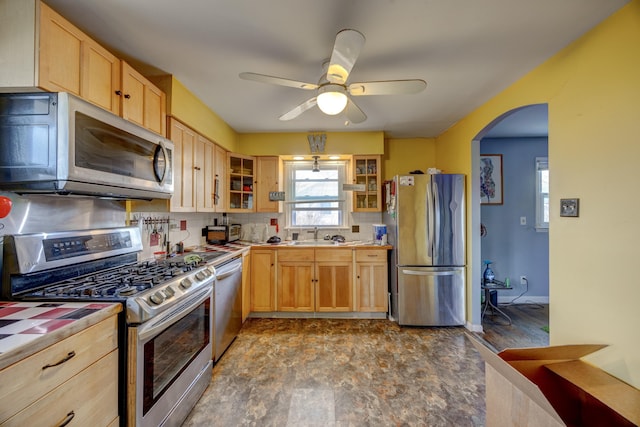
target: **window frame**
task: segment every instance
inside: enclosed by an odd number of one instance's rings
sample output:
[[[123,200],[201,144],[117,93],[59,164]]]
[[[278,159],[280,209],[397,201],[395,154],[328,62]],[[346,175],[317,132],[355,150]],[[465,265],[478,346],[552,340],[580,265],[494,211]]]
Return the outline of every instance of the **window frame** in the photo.
[[[536,157],[535,161],[536,181],[536,190],[535,195],[536,199],[535,203],[536,211],[536,220],[535,225],[536,231],[544,232],[548,232],[549,226],[549,187],[548,189],[549,183],[547,182],[547,192],[543,192],[542,177],[543,176],[542,171],[547,171],[547,180],[548,182],[549,178],[548,157]],[[545,212],[546,214],[547,221],[545,221]]]
[[[343,189],[343,185],[349,181],[350,160],[318,160],[320,170],[332,168],[337,169],[338,173],[337,186],[338,184],[338,196],[334,199],[319,198],[324,202],[338,202],[337,208],[317,208],[320,210],[338,212],[338,223],[329,225],[321,224],[293,224],[294,213],[296,210],[296,206],[303,205],[306,203],[296,203],[295,198],[295,182],[294,176],[296,170],[305,170],[312,171],[313,167],[313,161],[309,160],[286,160],[283,162],[284,172],[284,185],[286,190],[285,213],[285,228],[290,229],[316,228],[321,229],[343,229],[348,227],[350,204],[350,198]],[[299,208],[301,212],[305,209]]]

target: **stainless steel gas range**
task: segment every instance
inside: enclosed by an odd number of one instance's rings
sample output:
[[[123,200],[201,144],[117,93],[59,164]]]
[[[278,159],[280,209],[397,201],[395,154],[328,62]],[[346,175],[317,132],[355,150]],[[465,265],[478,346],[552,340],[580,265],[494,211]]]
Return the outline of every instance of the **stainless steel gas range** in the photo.
[[[143,249],[138,227],[114,228],[5,236],[3,248],[2,294],[4,298],[45,301],[65,300],[121,302],[125,308],[119,322],[120,373],[120,412],[123,425],[142,426],[180,425],[210,383],[212,364],[214,287],[216,272],[210,262],[226,252],[210,252],[186,255],[165,260],[137,261],[138,253]]]

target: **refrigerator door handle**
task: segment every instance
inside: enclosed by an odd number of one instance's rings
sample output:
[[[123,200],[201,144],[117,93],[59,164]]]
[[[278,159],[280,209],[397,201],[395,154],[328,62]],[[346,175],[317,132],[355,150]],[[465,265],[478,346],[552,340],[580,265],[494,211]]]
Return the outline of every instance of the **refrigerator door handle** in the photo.
[[[440,231],[441,215],[442,215],[440,203],[440,199],[439,188],[437,182],[433,179],[432,183],[434,214],[433,218],[435,232],[434,230],[434,234],[435,236],[433,246],[433,253],[434,263],[439,263],[443,261],[440,258],[440,246],[441,240]]]
[[[431,263],[435,262],[434,257],[435,254],[434,249],[435,216],[434,201],[433,188],[430,183],[427,187],[426,197],[427,213],[426,223],[427,241],[427,253],[430,259],[431,259]]]
[[[403,269],[402,272],[403,274],[421,276],[448,276],[457,274],[456,271],[429,271],[407,270]]]

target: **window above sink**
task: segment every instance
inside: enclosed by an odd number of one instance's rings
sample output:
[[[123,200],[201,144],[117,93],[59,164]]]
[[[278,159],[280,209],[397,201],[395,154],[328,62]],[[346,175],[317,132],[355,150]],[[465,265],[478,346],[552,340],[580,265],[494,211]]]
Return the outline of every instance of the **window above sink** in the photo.
[[[346,227],[348,204],[347,194],[342,189],[347,180],[349,162],[345,160],[317,160],[311,161],[285,161],[284,165],[287,200],[285,204],[286,220],[287,227],[306,228],[310,227],[327,228],[335,228]]]

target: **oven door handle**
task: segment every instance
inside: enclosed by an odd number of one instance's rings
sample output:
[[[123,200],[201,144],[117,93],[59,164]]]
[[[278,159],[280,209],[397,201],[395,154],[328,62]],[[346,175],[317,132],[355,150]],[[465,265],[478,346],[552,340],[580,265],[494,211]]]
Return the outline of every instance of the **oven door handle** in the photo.
[[[211,297],[213,290],[212,286],[205,286],[188,299],[171,308],[165,313],[147,322],[140,325],[137,332],[139,341],[144,341],[148,338],[153,337],[171,325],[183,318],[195,308]]]

